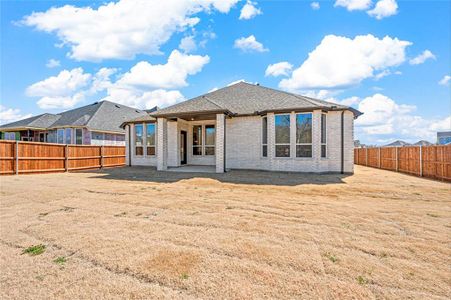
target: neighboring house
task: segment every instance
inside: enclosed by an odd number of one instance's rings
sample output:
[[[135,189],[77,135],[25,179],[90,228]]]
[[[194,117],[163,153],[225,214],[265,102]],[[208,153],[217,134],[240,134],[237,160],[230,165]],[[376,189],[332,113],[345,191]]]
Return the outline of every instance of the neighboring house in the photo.
[[[169,167],[178,167],[185,164],[215,166],[216,172],[221,173],[228,169],[249,169],[306,172],[336,172],[353,173],[354,121],[361,113],[349,107],[247,83],[241,82],[151,113],[147,116],[132,119],[122,125],[126,128],[127,164],[156,166],[158,170],[165,170]]]
[[[437,132],[437,144],[442,145],[446,145],[451,144],[451,131],[446,131],[448,132]]]
[[[397,141],[391,143],[384,146],[385,147],[397,147],[410,146],[411,144],[401,140],[397,140]]]
[[[51,114],[47,113],[43,114],[0,126],[1,139],[8,140],[14,140],[44,142],[66,144],[101,145],[125,145],[125,130],[119,126],[125,121],[138,116],[147,115],[147,112],[119,104],[108,101],[100,101],[92,104],[57,114]]]
[[[433,145],[433,144],[425,140],[421,140],[417,142],[412,145],[419,146],[429,146]]]

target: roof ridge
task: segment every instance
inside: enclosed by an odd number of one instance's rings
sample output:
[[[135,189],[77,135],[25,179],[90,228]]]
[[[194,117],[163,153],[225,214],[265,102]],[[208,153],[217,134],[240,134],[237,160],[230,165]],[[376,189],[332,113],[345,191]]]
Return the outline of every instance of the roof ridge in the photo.
[[[205,98],[205,99],[218,107],[222,109],[227,109],[223,107],[218,104],[208,97],[204,95],[200,96],[204,98]]]
[[[93,114],[92,115],[88,120],[89,121],[87,121],[85,126],[88,127],[90,123],[99,111],[102,106],[106,103],[104,99],[103,101],[98,102],[94,102],[96,103],[90,105],[93,105],[100,104]],[[112,103],[113,102],[108,102],[108,103]]]

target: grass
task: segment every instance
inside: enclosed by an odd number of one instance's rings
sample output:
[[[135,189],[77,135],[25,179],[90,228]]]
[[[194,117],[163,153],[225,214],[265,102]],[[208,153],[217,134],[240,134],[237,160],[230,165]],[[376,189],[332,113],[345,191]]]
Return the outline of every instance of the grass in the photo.
[[[45,252],[46,246],[42,244],[37,245],[31,246],[23,250],[22,254],[28,254],[32,256],[40,255],[41,254]]]
[[[57,258],[53,260],[53,262],[60,265],[64,265],[66,263],[67,259],[63,256],[59,257],[57,257]]]
[[[328,252],[323,255],[328,258],[331,262],[336,263],[338,260],[337,256],[334,255]]]
[[[189,278],[189,275],[185,273],[182,273],[181,275],[181,279],[184,279],[185,280]]]
[[[368,283],[368,280],[364,277],[360,275],[357,277],[357,281],[360,285],[364,285]]]

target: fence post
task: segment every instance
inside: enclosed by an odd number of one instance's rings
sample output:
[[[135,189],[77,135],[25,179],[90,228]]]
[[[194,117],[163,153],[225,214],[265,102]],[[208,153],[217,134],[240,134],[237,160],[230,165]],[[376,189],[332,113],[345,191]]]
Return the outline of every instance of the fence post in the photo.
[[[103,155],[104,157],[104,146],[102,145],[100,149],[100,168],[103,168],[104,163],[103,159],[104,161]]]
[[[65,172],[68,172],[68,144],[66,144],[65,147],[64,156],[65,154],[65,161],[64,165],[65,169]]]
[[[378,167],[380,170],[381,166],[381,147],[378,147]]]
[[[18,175],[19,173],[19,141],[16,140],[15,147],[15,174]]]
[[[418,146],[420,147],[419,156],[420,172],[420,177],[423,177],[423,165],[422,150],[422,145]]]
[[[445,179],[445,175],[444,168],[445,164],[444,159],[444,150],[445,146],[440,146],[441,150],[441,180],[444,181]]]
[[[395,147],[395,169],[397,173],[399,169],[398,152],[398,147]]]
[[[368,148],[365,148],[366,152],[366,166],[368,166]]]

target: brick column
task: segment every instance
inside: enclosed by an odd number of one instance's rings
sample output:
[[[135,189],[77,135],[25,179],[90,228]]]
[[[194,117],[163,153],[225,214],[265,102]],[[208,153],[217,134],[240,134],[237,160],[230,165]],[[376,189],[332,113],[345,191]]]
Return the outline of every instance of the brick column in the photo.
[[[267,116],[267,124],[268,130],[267,134],[268,144],[268,151],[269,169],[273,169],[275,153],[275,117],[274,113],[268,113]]]
[[[223,114],[216,114],[216,139],[215,151],[216,169],[216,173],[224,173],[225,169],[224,170],[225,152],[225,115]]]
[[[163,118],[157,118],[157,154],[156,152],[157,160],[157,170],[167,170],[168,145],[167,126],[167,119]]]
[[[321,155],[321,117],[322,111],[320,110],[314,110],[312,116],[312,159],[314,160],[315,170],[316,171],[321,171],[319,170]]]

